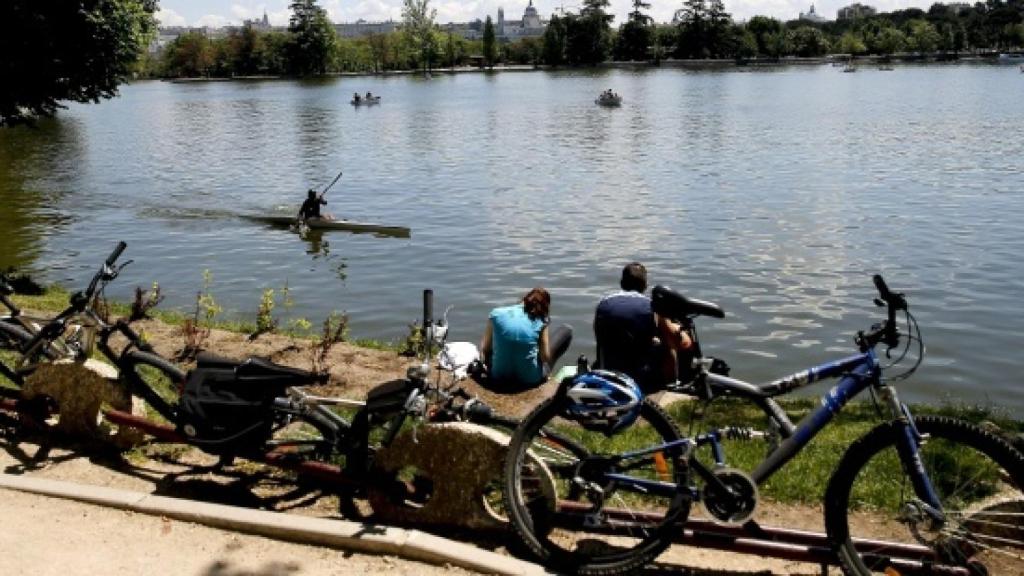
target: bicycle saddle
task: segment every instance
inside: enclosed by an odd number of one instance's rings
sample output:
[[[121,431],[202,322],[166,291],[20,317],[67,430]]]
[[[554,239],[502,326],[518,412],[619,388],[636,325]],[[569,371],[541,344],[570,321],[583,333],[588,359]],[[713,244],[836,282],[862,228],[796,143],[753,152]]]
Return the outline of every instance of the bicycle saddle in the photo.
[[[710,302],[689,298],[662,285],[653,287],[652,294],[652,310],[661,316],[673,318],[682,318],[697,315],[702,315],[717,318],[725,318],[725,313],[718,305]]]

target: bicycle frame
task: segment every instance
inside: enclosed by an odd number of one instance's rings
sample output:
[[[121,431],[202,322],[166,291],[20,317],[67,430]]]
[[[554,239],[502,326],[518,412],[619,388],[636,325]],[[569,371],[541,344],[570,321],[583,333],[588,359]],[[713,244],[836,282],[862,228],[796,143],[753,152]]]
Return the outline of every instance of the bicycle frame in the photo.
[[[882,382],[879,361],[873,348],[863,353],[823,364],[790,375],[760,386],[702,370],[697,386],[705,386],[706,393],[742,397],[753,400],[778,427],[783,440],[751,473],[751,477],[759,486],[791,460],[838,414],[849,401],[869,387],[877,389],[890,408],[893,420],[900,423],[904,432],[898,451],[912,482],[916,494],[926,505],[926,512],[938,520],[942,518],[941,505],[918,455],[922,438],[915,428],[909,409],[898,400],[894,389]],[[774,398],[825,379],[837,377],[839,381],[821,399],[820,406],[794,425]],[[682,447],[688,449],[710,444],[717,468],[725,465],[719,430],[619,455],[620,462],[664,451],[673,452]],[[607,473],[605,477],[624,489],[645,493],[652,492],[669,496],[679,488],[673,483],[635,478],[625,474]],[[727,493],[729,489],[714,474],[712,470],[695,458],[690,458],[690,466],[701,478]]]

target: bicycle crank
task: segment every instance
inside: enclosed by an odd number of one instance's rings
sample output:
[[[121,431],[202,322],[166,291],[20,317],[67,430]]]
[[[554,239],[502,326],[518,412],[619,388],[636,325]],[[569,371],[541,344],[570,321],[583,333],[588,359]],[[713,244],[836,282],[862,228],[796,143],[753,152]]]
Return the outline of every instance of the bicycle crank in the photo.
[[[708,484],[705,488],[702,501],[705,509],[711,516],[722,522],[732,524],[742,524],[748,521],[754,514],[758,500],[758,489],[756,484],[750,476],[740,470],[731,468],[721,468],[713,471],[713,475],[724,485],[727,490],[719,489],[715,484]]]

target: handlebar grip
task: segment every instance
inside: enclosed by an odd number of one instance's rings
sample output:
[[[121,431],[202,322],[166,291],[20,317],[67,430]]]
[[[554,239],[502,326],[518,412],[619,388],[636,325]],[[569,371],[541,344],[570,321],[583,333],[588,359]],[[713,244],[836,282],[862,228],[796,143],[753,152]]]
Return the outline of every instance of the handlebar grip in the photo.
[[[880,274],[875,274],[873,277],[874,284],[878,290],[881,298],[887,301],[891,293],[886,283]]]
[[[104,263],[108,266],[112,266],[117,259],[123,252],[126,248],[127,244],[123,241],[120,241],[113,251],[108,257]]]

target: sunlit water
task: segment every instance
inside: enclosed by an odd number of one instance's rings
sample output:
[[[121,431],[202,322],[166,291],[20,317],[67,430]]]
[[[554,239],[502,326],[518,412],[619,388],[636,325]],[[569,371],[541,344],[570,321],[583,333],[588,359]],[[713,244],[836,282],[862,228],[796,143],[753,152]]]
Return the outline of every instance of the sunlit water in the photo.
[[[452,303],[453,338],[478,340],[489,308],[515,301],[529,288],[541,284],[553,293],[553,320],[574,325],[576,338],[566,361],[593,350],[592,312],[601,295],[615,288],[622,264],[643,261],[656,282],[722,305],[727,319],[698,321],[703,350],[729,360],[735,376],[761,382],[853,351],[852,336],[882,317],[872,303],[871,273],[882,272],[894,288],[907,293],[929,349],[925,364],[901,389],[910,398],[1001,404],[1020,416],[1024,401],[1020,354],[1024,278],[1021,186],[1024,157],[1024,74],[996,66],[910,67],[848,74],[823,66],[760,71],[688,72],[678,70],[438,75],[429,80],[413,77],[186,84],[149,82],[123,87],[121,98],[96,105],[75,105],[34,129],[0,130],[0,266],[18,265],[48,280],[80,286],[119,239],[135,261],[109,291],[126,300],[135,287],[158,282],[169,299],[162,306],[189,309],[209,269],[214,297],[234,318],[254,318],[262,289],[289,286],[295,304],[281,315],[319,321],[334,309],[350,314],[352,336],[397,340],[419,314],[422,288],[434,288],[439,309]],[[412,227],[410,239],[330,232],[315,242],[235,216],[297,208],[307,187],[327,184],[341,169],[345,175],[326,197],[335,216]],[[626,98],[620,109],[599,108],[593,98],[608,87]],[[348,101],[355,90],[383,95],[382,105],[356,109]]]

